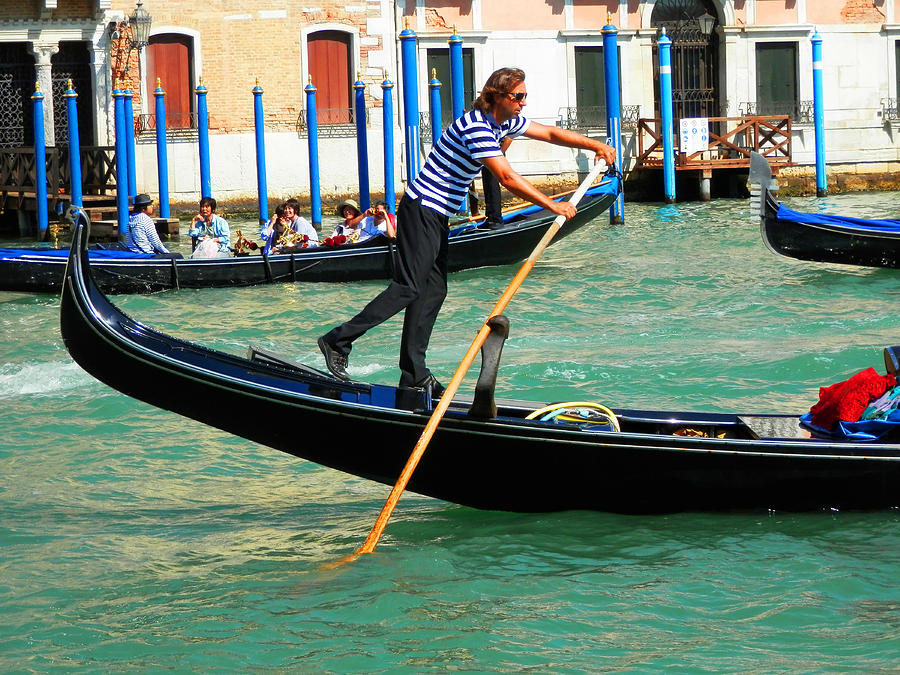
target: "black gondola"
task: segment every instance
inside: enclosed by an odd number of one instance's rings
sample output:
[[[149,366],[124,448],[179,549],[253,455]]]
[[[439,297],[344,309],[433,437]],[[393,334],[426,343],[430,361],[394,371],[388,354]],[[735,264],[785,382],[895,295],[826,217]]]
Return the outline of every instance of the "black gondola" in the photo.
[[[300,249],[295,253],[264,256],[256,254],[227,258],[174,260],[150,257],[122,257],[114,252],[93,251],[92,269],[100,288],[106,293],[142,293],[176,288],[198,288],[244,286],[277,282],[309,281],[325,282],[391,278],[393,248],[386,238],[379,237],[357,245]],[[553,212],[526,205],[504,215],[503,226],[495,229],[480,229],[476,222],[454,228],[449,239],[448,260],[449,271],[519,262],[528,256],[555,217]],[[0,249],[0,291],[57,292],[61,289],[67,255],[67,251]],[[577,215],[561,230],[557,238],[570,234],[597,217],[610,207],[620,191],[620,178],[609,176],[588,192],[579,204]]]
[[[900,504],[900,444],[852,441],[811,436],[793,415],[737,415],[619,409],[592,419],[580,408],[542,421],[526,418],[544,408],[544,404],[493,400],[494,370],[483,368],[474,401],[453,400],[409,484],[410,491],[477,508],[531,512],[577,509],[638,513],[690,510],[773,509],[791,510],[888,508]],[[305,459],[392,486],[427,421],[432,404],[427,394],[382,385],[339,381],[324,372],[252,350],[248,358],[219,352],[157,332],[125,315],[104,296],[92,278],[86,250],[86,221],[78,220],[61,299],[61,328],[65,345],[76,362],[107,385],[140,400]],[[267,425],[255,421],[275,417],[292,421],[291,425]],[[485,364],[497,364],[497,344]],[[241,411],[223,416],[223,410]]]
[[[761,185],[760,205],[761,233],[766,246],[775,253],[801,260],[873,267],[900,268],[900,220],[871,220],[833,215],[799,212],[791,209],[778,202],[774,195],[774,183],[769,165],[760,155],[752,153],[750,182]]]

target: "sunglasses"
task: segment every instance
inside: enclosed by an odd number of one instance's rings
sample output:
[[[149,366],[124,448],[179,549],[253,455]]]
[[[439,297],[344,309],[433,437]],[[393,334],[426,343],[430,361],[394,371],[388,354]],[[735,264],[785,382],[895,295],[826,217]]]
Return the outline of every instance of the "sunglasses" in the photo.
[[[526,100],[527,96],[527,92],[508,93],[508,91],[507,95],[512,99],[518,102],[522,102]]]

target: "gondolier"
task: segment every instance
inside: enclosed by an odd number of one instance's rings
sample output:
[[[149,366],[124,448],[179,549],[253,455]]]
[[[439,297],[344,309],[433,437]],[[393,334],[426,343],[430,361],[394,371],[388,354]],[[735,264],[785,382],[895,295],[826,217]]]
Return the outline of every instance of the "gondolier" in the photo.
[[[595,159],[613,163],[616,151],[609,146],[572,131],[535,123],[521,115],[527,96],[524,71],[516,68],[500,68],[489,77],[472,108],[448,127],[434,147],[420,173],[409,185],[398,207],[397,249],[399,256],[392,282],[357,315],[319,338],[318,343],[328,368],[337,378],[350,380],[346,368],[353,341],[400,311],[405,310],[400,352],[401,386],[430,388],[433,396],[439,396],[444,390],[426,366],[425,355],[433,327],[446,294],[448,218],[457,212],[467,195],[469,185],[484,165],[493,172],[503,186],[515,195],[571,219],[577,209],[570,202],[553,202],[512,169],[501,150],[503,139],[522,136],[566,147],[579,148],[595,152]]]

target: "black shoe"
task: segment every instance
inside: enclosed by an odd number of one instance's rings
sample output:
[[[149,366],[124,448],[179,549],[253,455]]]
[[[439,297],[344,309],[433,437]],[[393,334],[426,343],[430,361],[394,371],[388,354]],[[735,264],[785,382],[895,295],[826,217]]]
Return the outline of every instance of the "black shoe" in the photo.
[[[347,356],[341,354],[325,341],[324,337],[319,337],[317,343],[324,356],[327,368],[336,378],[346,381],[351,380],[346,370],[348,362]]]
[[[432,398],[441,398],[446,388],[435,378],[433,374],[430,375],[415,386],[425,389],[430,389],[430,394]]]

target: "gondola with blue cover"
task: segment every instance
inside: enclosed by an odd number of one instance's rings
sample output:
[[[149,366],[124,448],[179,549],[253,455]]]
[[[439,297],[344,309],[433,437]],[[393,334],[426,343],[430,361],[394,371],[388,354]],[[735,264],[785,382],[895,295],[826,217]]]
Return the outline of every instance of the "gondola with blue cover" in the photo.
[[[900,268],[900,220],[871,220],[842,216],[795,211],[778,202],[774,194],[776,189],[769,164],[760,154],[751,153],[750,182],[761,186],[760,200],[761,233],[766,246],[775,253],[800,260],[872,267]]]

